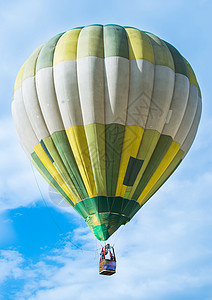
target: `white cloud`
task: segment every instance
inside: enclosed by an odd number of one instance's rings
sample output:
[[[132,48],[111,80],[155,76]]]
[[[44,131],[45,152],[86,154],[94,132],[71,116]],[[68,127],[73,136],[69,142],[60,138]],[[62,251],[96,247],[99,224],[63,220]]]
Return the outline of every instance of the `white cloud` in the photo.
[[[34,201],[39,199],[41,196],[35,180],[34,173],[30,164],[30,162],[23,150],[19,144],[11,118],[5,117],[0,120],[0,138],[1,142],[0,155],[0,170],[1,168],[0,177],[0,213],[7,209],[11,209],[23,206],[27,206]],[[45,197],[48,191],[48,186],[41,177],[35,169],[35,174],[41,188]]]
[[[21,275],[22,276],[23,271],[22,266],[22,262],[23,264],[24,260],[22,256],[18,251],[12,250],[0,250],[0,271],[1,269],[0,276],[0,284],[1,284],[6,280],[10,278],[18,279]]]
[[[61,242],[58,247],[40,257],[40,261],[36,263],[25,261],[21,270],[16,271],[16,278],[26,278],[22,289],[16,295],[13,299],[24,300],[40,300],[47,299],[51,300],[94,299],[100,298],[104,300],[108,299],[108,295],[117,300],[135,299],[144,300],[163,299],[170,296],[183,294],[191,297],[208,287],[208,296],[211,290],[212,256],[210,236],[212,224],[211,214],[212,206],[210,192],[210,187],[212,183],[212,175],[207,173],[199,176],[193,181],[188,179],[184,182],[179,180],[180,175],[167,182],[166,188],[162,188],[160,192],[142,208],[135,218],[109,239],[112,245],[116,240],[115,247],[117,258],[117,274],[111,277],[103,277],[98,275],[98,252],[88,252],[75,249],[69,241]],[[79,228],[70,233],[70,238],[73,243],[82,244],[83,249],[95,249],[96,245],[88,228]]]

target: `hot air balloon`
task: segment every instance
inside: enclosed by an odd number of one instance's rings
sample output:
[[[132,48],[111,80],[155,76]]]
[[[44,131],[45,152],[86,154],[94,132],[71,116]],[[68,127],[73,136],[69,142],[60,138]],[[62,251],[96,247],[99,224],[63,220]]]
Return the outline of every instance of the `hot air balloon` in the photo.
[[[127,223],[164,183],[179,165],[187,153],[195,137],[201,114],[201,93],[194,73],[189,63],[173,46],[151,33],[134,28],[108,24],[79,27],[55,36],[34,51],[21,68],[16,78],[12,106],[12,113],[20,143],[31,161],[45,179],[85,221],[99,241],[106,240],[122,225]]]

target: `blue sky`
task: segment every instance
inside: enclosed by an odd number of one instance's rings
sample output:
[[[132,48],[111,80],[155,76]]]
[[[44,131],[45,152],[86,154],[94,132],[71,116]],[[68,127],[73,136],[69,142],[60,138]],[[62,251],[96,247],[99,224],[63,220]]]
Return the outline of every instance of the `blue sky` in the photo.
[[[1,34],[0,79],[0,238],[0,299],[37,300],[108,299],[108,295],[111,299],[167,300],[171,299],[194,300],[212,300],[212,191],[212,157],[211,153],[212,141],[212,115],[211,54],[212,44],[210,36],[212,3],[208,0],[197,0],[189,1],[177,0],[87,1],[83,0],[73,1],[63,0],[13,1],[9,0],[0,2],[0,30]],[[42,193],[38,189],[31,165],[17,140],[11,116],[11,98],[15,78],[20,67],[36,47],[43,43],[59,32],[63,32],[75,26],[112,23],[132,26],[152,32],[175,46],[190,62],[196,73],[203,97],[203,111],[200,125],[196,139],[189,153],[179,168],[161,189],[138,213],[133,220],[111,237],[110,243],[115,243],[118,260],[118,273],[110,278],[98,276],[98,249],[101,245],[93,236],[78,215],[62,203],[56,205],[50,196],[49,187],[35,170],[35,175]],[[74,244],[82,249],[75,248]]]

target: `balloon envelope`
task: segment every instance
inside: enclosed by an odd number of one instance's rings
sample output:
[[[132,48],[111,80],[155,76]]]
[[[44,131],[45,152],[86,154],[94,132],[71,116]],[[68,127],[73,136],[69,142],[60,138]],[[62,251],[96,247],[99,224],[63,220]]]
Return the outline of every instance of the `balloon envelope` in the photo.
[[[115,25],[93,25],[74,29],[57,35],[35,50],[21,68],[16,79],[12,104],[12,112],[19,140],[29,158],[45,179],[83,218],[99,240],[105,240],[123,224],[129,221],[146,202],[162,185],[178,166],[188,151],[195,137],[201,114],[201,94],[195,75],[190,65],[173,46],[154,35],[134,28]]]

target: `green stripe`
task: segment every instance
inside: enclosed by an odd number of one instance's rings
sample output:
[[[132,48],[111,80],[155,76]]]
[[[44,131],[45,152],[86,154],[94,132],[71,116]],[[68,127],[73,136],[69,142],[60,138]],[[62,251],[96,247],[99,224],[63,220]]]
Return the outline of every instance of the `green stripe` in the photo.
[[[98,240],[103,241],[107,240],[120,226],[126,224],[128,220],[125,216],[118,215],[114,214],[106,213],[102,213],[104,214],[98,214],[94,216],[91,216],[91,217],[87,222],[88,225],[91,229]],[[96,220],[101,225],[94,225],[96,224]]]
[[[201,99],[201,93],[200,88],[198,84],[196,76],[193,69],[192,68],[188,61],[184,58],[184,60],[186,64],[189,76],[190,83],[194,85],[198,88],[198,95]]]
[[[39,47],[32,53],[32,54],[26,62],[24,70],[23,77],[22,81],[23,81],[28,78],[33,77],[35,76],[36,64],[38,57],[39,54],[43,46],[43,45]]]
[[[162,135],[161,135],[158,142],[156,147],[146,168],[142,177],[141,178],[139,183],[132,197],[133,199],[137,200],[148,183],[154,173],[158,167],[164,156],[168,150],[172,142],[172,138],[170,136]]]
[[[32,159],[33,159],[33,163],[38,170],[41,174],[52,187],[73,207],[74,207],[74,203],[71,200],[62,189],[58,184],[56,181],[45,167],[35,152],[34,151],[31,155]]]
[[[135,214],[140,208],[140,206],[137,202],[133,200],[129,200],[121,197],[116,197],[98,196],[96,197],[88,198],[77,203],[74,208],[85,220],[88,225],[94,233],[98,240],[105,240],[109,238],[120,226],[126,224]]]
[[[198,95],[201,99],[202,98],[201,91],[198,83]]]
[[[51,137],[47,137],[42,140],[46,147],[54,162],[53,163],[53,164],[57,171],[60,175],[72,193],[74,195],[75,199],[79,201],[81,198],[78,191],[71,178],[67,170],[53,141]]]
[[[198,85],[195,73],[194,72],[194,71],[188,61],[184,58],[184,62],[185,61],[188,72],[189,78],[190,83],[196,86],[197,88],[198,86]]]
[[[125,198],[121,197],[95,196],[97,197],[93,197],[85,199],[77,203],[76,204],[74,208],[80,213],[81,210],[83,210],[84,215],[83,219],[90,215],[100,213],[108,213],[106,212],[124,215],[128,218],[131,218],[140,207],[139,203],[133,200],[129,200]]]
[[[91,225],[88,227],[91,227],[91,229],[98,240],[103,241],[107,240],[109,237],[108,229],[106,224],[105,223],[101,225],[96,226],[92,226],[92,220],[90,221]],[[106,215],[106,218],[108,218],[108,215]],[[98,217],[99,222],[101,222],[99,218]]]
[[[83,201],[81,201],[76,204],[78,205],[75,205],[74,209],[75,207],[75,209],[81,217],[85,220],[88,216],[89,214],[85,206]]]
[[[130,157],[128,164],[127,169],[123,183],[124,185],[129,186],[133,186],[134,183],[141,168],[144,161],[145,160],[140,160],[135,158],[131,156]]]
[[[150,160],[156,146],[160,137],[160,133],[158,131],[150,129],[145,129],[144,132],[141,142],[139,150],[137,155],[137,159],[143,160],[143,162],[142,166],[134,183],[133,187],[127,187],[124,197],[132,199],[132,197],[136,189],[139,184],[143,174]]]
[[[182,56],[175,47],[174,47],[170,44],[168,42],[164,41],[172,55],[175,67],[175,72],[184,75],[189,78],[188,72],[185,61],[184,60]]]
[[[94,178],[96,189],[98,195],[106,195],[106,169],[105,162],[105,125],[103,124],[97,124],[93,123],[95,124],[89,124],[84,126],[86,135],[91,162]]]
[[[150,129],[145,129],[144,132],[141,142],[141,144],[138,152],[137,159],[144,160],[144,162],[142,166],[143,169],[144,165],[146,168],[146,162],[148,162],[149,161],[156,146],[160,137],[160,133],[156,130]]]
[[[107,25],[109,26],[104,26],[103,32],[104,38],[104,57],[108,57],[115,56],[123,57],[129,59],[129,51],[127,35],[125,30],[123,27],[116,25]]]
[[[156,36],[150,33],[145,32],[149,39],[151,43],[153,49],[154,55],[155,65],[161,65],[166,66],[174,70],[175,72],[175,68],[173,59],[171,54],[168,48],[164,42]]]
[[[125,198],[121,197],[95,196],[97,197],[93,197],[85,199],[77,203],[76,204],[74,208],[78,211],[83,210],[85,215],[83,218],[85,218],[90,215],[100,213],[104,213],[108,212],[117,214],[124,215],[128,218],[131,218],[140,207],[139,203],[133,200],[129,200]]]
[[[83,58],[84,57],[93,56],[102,58],[104,57],[103,50],[103,29],[102,25],[91,25],[93,26],[88,26],[83,28],[80,33],[78,41],[77,55],[77,59]]]
[[[36,72],[43,68],[52,67],[53,65],[53,58],[56,45],[59,39],[63,34],[62,32],[61,34],[59,34],[50,39],[49,41],[45,43],[41,51],[40,52],[39,56],[37,60],[36,68]]]
[[[70,177],[78,192],[82,199],[88,198],[88,194],[82,179],[77,165],[71,148],[65,131],[57,131],[59,132],[54,132],[52,135],[52,139],[57,149],[61,159],[63,162]]]
[[[117,183],[118,179],[120,163],[121,159],[122,148],[124,139],[125,130],[125,126],[120,124],[114,124],[106,124],[105,127],[105,138],[106,160],[106,177],[107,195],[110,196],[114,196],[116,192]]]

